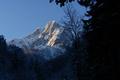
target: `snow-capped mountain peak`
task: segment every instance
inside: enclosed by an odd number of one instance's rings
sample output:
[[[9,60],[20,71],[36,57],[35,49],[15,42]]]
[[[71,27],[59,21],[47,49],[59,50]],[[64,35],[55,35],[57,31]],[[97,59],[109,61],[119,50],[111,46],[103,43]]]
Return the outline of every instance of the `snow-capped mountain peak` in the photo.
[[[21,48],[23,48],[23,50],[27,53],[31,53],[29,52],[33,53],[34,51],[38,51],[38,53],[42,52],[46,58],[47,55],[48,57],[48,52],[47,54],[46,51],[49,52],[49,55],[53,56],[51,55],[55,54],[56,55],[56,50],[58,54],[57,55],[58,55],[62,54],[65,50],[65,46],[69,44],[70,44],[70,40],[65,36],[68,36],[68,34],[64,28],[56,22],[54,21],[49,21],[45,27],[45,28],[42,32],[39,27],[36,28],[34,32],[25,37],[21,39],[12,40],[10,43],[11,44],[13,44]],[[46,57],[45,55],[46,54]]]

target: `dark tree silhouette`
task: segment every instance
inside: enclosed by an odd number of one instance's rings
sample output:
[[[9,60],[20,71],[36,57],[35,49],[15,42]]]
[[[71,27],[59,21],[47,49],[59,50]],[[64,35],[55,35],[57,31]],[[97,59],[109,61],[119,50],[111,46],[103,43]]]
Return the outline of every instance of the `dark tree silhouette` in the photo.
[[[78,79],[84,79],[81,77],[85,75],[80,76],[82,75],[79,75],[85,73],[85,68],[86,70],[85,64],[86,66],[86,60],[87,56],[85,51],[84,48],[83,44],[81,43],[83,43],[82,38],[82,34],[83,36],[82,32],[84,31],[82,31],[83,25],[83,21],[82,23],[83,16],[80,15],[77,11],[72,5],[69,4],[65,6],[64,11],[65,15],[62,22],[63,22],[64,28],[68,30],[69,32],[67,33],[71,33],[70,38],[71,41],[72,39],[73,43],[71,48],[67,48],[66,50],[68,51],[66,52],[67,54],[68,52],[71,57],[71,61],[73,62],[70,62],[74,64],[72,65],[76,68],[74,70],[76,75]]]
[[[10,45],[9,48],[9,55],[11,56],[11,60],[13,65],[13,69],[18,70],[18,69],[23,67],[25,63],[25,55],[22,49],[18,47],[17,47],[14,45]]]
[[[49,0],[50,3],[54,1],[56,1],[54,2],[58,5],[60,5],[60,7],[61,7],[68,3],[75,1],[81,5],[82,5],[86,7],[91,6],[89,5],[95,4],[93,3],[97,0]]]
[[[102,80],[100,79],[107,80],[119,80],[120,78],[118,74],[119,72],[120,74],[120,58],[119,60],[120,46],[119,48],[120,43],[119,34],[120,34],[119,30],[120,22],[120,8],[119,1],[117,0],[77,0],[77,1],[79,4],[90,8],[88,12],[87,10],[86,16],[90,16],[92,17],[88,20],[83,20],[84,22],[84,27],[86,34],[85,36],[87,40],[88,44],[86,47],[87,47],[87,51],[89,56],[89,61],[88,61],[90,65],[89,67],[89,71],[91,72],[93,79]],[[56,3],[56,4],[60,4],[60,6],[64,6],[67,2],[75,1],[73,0],[55,0]],[[54,0],[50,0],[53,1],[55,1]]]
[[[96,0],[97,2],[97,3],[89,7],[91,8],[90,12],[89,10],[87,16],[92,16],[92,18],[85,22],[87,25],[87,30],[86,37],[88,41],[88,45],[87,49],[89,53],[91,66],[93,66],[95,70],[96,77],[100,79],[100,78],[105,79],[112,79],[119,78],[118,72],[119,73],[120,71],[119,64],[120,66],[119,59],[120,47],[116,47],[120,44],[118,36],[119,32],[118,29],[119,31],[120,21],[119,23],[120,15],[120,10],[119,12],[120,7],[118,3],[118,1],[108,0]]]
[[[0,56],[2,56],[3,52],[7,50],[7,47],[6,40],[5,40],[3,35],[0,35]]]
[[[33,58],[34,58],[32,54],[30,55],[33,57],[29,58],[31,57],[29,55],[24,53],[22,49],[14,45],[7,45],[6,40],[5,41],[4,36],[0,36],[0,79],[3,80],[41,80],[41,79],[43,80],[41,75],[40,74],[41,71],[39,70],[41,65],[39,65],[38,61],[38,57],[34,57],[36,58],[36,62],[35,60],[34,64],[38,63],[38,65],[35,65],[33,68],[33,65],[29,64],[33,62]],[[30,59],[32,58],[32,60]]]

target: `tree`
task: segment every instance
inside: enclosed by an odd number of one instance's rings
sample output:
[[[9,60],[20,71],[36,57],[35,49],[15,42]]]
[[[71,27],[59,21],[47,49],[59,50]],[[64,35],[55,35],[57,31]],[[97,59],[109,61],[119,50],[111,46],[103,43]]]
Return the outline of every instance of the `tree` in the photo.
[[[0,54],[4,53],[7,49],[7,46],[6,41],[3,36],[4,35],[0,35]]]
[[[70,57],[71,55],[71,60],[74,67],[74,71],[78,80],[84,79],[85,78],[84,75],[87,74],[88,74],[87,67],[88,67],[87,64],[86,59],[87,61],[87,53],[86,53],[84,48],[86,47],[82,44],[86,43],[82,41],[83,29],[83,24],[82,19],[85,17],[80,15],[79,14],[76,9],[74,9],[72,5],[68,4],[69,5],[65,6],[64,11],[65,15],[63,21],[62,21],[65,29],[66,28],[69,32],[67,33],[71,33],[70,38],[71,41],[72,39],[73,43],[71,48],[67,48],[66,50],[68,51],[65,53],[69,53]]]
[[[119,78],[119,76],[120,75],[116,74],[120,72],[119,65],[119,58],[120,48],[118,47],[120,43],[118,38],[119,30],[120,23],[119,21],[120,17],[120,13],[119,9],[120,7],[118,3],[118,1],[108,0],[96,0],[97,2],[97,3],[89,7],[91,8],[87,15],[90,16],[92,16],[92,18],[87,21],[84,22],[87,23],[86,27],[88,27],[87,34],[86,32],[86,37],[88,41],[88,44],[87,49],[89,53],[90,58],[90,62],[93,67],[94,65],[94,69],[96,70],[96,76],[100,78],[100,77],[104,79],[117,78]],[[99,75],[103,74],[104,76],[104,77]]]
[[[25,58],[26,58],[26,56],[22,49],[14,45],[10,45],[8,46],[9,56],[12,63],[12,66],[14,70],[18,71],[17,70],[21,70],[19,68],[22,68],[23,69],[25,67],[25,62],[26,61]],[[22,71],[22,70],[21,71]]]
[[[85,6],[86,7],[91,6],[93,4],[95,4],[93,3],[97,0],[77,0],[75,1],[81,5]],[[56,4],[61,6],[61,7],[68,3],[70,3],[76,0],[49,0],[50,3],[54,1],[55,1]]]
[[[2,69],[5,64],[5,62],[7,51],[7,47],[6,40],[5,40],[3,35],[0,35],[0,70],[2,73]]]
[[[62,21],[64,28],[67,28],[65,29],[69,31],[70,34],[71,32],[70,38],[73,42],[73,44],[75,48],[79,48],[80,46],[80,35],[81,37],[80,33],[82,32],[83,23],[82,22],[83,17],[79,15],[80,14],[76,12],[78,11],[74,9],[72,5],[67,5],[66,7],[65,5],[64,12],[65,15],[64,18]]]
[[[86,16],[90,16],[92,17],[88,20],[83,20],[84,22],[85,29],[86,33],[85,37],[86,37],[88,44],[86,47],[87,47],[87,51],[89,55],[89,58],[90,68],[93,73],[94,78],[97,78],[97,80],[105,79],[109,79],[109,80],[117,78],[118,79],[120,78],[118,74],[119,72],[120,74],[120,66],[119,59],[120,47],[118,47],[120,44],[120,39],[118,37],[119,33],[120,34],[119,30],[120,22],[120,8],[119,1],[117,0],[77,0],[78,3],[86,7],[89,7],[89,11],[87,11]],[[75,0],[55,0],[57,4],[59,3],[62,6],[64,6],[65,3],[70,2]]]
[[[3,62],[4,64],[4,60],[3,60],[5,57],[7,53],[7,47],[6,40],[5,40],[3,35],[0,35],[0,62],[2,63]]]

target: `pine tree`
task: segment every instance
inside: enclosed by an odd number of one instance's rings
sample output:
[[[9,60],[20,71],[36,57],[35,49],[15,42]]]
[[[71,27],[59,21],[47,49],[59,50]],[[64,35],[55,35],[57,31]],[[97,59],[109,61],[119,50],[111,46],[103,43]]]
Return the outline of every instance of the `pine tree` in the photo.
[[[7,48],[6,40],[5,40],[3,35],[0,35],[0,53],[1,55],[6,52]]]

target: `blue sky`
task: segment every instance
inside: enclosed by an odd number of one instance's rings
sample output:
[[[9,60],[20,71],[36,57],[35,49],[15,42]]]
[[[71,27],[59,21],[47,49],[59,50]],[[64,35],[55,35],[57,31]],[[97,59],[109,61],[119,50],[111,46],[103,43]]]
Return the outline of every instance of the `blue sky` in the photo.
[[[21,38],[32,32],[33,32],[36,27],[44,27],[47,22],[51,20],[56,20],[58,23],[64,15],[63,10],[63,9],[56,5],[54,4],[56,3],[49,3],[49,0],[0,0],[0,34],[3,34],[7,40],[10,40],[16,38]],[[82,15],[85,11],[85,9],[81,8],[77,3],[73,3],[73,4],[75,7],[75,8],[79,9],[79,10]]]

